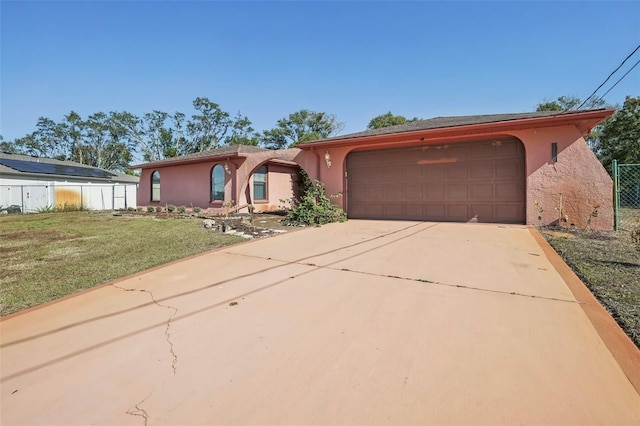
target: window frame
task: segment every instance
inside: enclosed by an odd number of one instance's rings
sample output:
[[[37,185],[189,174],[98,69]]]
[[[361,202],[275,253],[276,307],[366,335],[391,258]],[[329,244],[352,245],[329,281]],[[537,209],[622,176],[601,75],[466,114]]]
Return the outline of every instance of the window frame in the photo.
[[[160,202],[161,198],[161,175],[159,170],[154,170],[151,175],[150,180],[150,191],[151,189],[150,200],[152,202]],[[157,183],[155,181],[157,175]],[[157,184],[157,188],[156,187]]]
[[[216,164],[211,168],[210,179],[210,203],[218,203],[222,204],[225,200],[225,188],[226,180],[224,167],[220,164]],[[219,183],[221,186],[222,191],[215,191],[217,182],[215,174],[216,170],[220,170],[221,174],[222,182]],[[222,199],[217,199],[215,195],[220,193],[222,194]]]
[[[268,180],[269,170],[267,164],[263,164],[254,171],[252,175],[252,191],[253,201],[257,203],[266,203],[269,201],[268,186]],[[256,193],[256,184],[264,185],[264,198],[257,198]],[[262,169],[264,170],[263,175],[264,173],[264,181],[260,181],[256,182],[256,174]]]

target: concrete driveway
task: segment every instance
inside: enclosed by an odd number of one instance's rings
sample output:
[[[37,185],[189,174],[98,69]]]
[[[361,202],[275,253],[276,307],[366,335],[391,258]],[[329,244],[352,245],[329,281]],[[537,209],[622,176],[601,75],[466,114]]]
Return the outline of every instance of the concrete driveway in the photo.
[[[585,312],[586,302],[577,299],[530,230],[519,226],[400,222],[349,221],[238,245],[170,264],[3,320],[1,324],[1,424],[58,425],[261,424],[534,424],[640,424],[640,398],[629,372],[638,367],[633,349],[625,366],[615,357]]]

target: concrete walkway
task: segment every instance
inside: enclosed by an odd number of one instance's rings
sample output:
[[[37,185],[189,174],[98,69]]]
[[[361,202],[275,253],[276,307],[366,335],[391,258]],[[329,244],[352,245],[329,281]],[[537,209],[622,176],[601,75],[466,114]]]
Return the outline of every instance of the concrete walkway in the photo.
[[[640,425],[640,395],[528,228],[515,226],[402,222],[351,221],[242,244],[180,261],[0,321],[1,351],[1,424],[57,425],[266,424],[423,424]]]

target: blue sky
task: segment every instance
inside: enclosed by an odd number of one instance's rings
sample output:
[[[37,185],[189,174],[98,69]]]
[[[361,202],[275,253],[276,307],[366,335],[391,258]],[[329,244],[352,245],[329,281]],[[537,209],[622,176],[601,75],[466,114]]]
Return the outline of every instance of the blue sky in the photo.
[[[424,118],[440,116],[532,111],[539,101],[571,94],[586,98],[640,42],[640,2],[255,2],[41,1],[1,1],[0,6],[0,132],[7,141],[32,132],[40,115],[59,121],[73,109],[84,117],[98,111],[127,111],[140,115],[155,109],[193,114],[192,101],[199,96],[209,98],[231,114],[239,111],[250,118],[257,131],[273,128],[277,120],[302,108],[333,113],[346,125],[342,134],[364,130],[371,117],[387,112]],[[640,96],[640,65],[605,98],[612,104],[623,102],[625,95]],[[623,67],[623,72],[640,58],[640,51]]]

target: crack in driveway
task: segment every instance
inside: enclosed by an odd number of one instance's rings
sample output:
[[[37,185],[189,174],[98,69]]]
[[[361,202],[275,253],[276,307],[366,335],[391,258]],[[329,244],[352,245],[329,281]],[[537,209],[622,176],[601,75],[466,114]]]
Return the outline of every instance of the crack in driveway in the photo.
[[[166,323],[165,332],[164,332],[169,348],[172,359],[171,367],[172,369],[173,375],[175,375],[177,366],[178,358],[176,352],[175,354],[174,345],[171,339],[170,327],[174,316],[178,313],[178,309],[172,306],[159,303],[151,291],[144,289],[126,288],[111,284],[115,288],[128,292],[140,292],[149,294],[150,297],[155,305],[162,308],[173,310],[173,313],[169,317]]]
[[[154,388],[144,399],[139,402],[133,407],[127,410],[126,414],[133,416],[142,417],[144,421],[144,426],[148,426],[149,417],[148,413],[145,409],[140,407],[147,399],[151,397],[151,396],[155,390]]]

